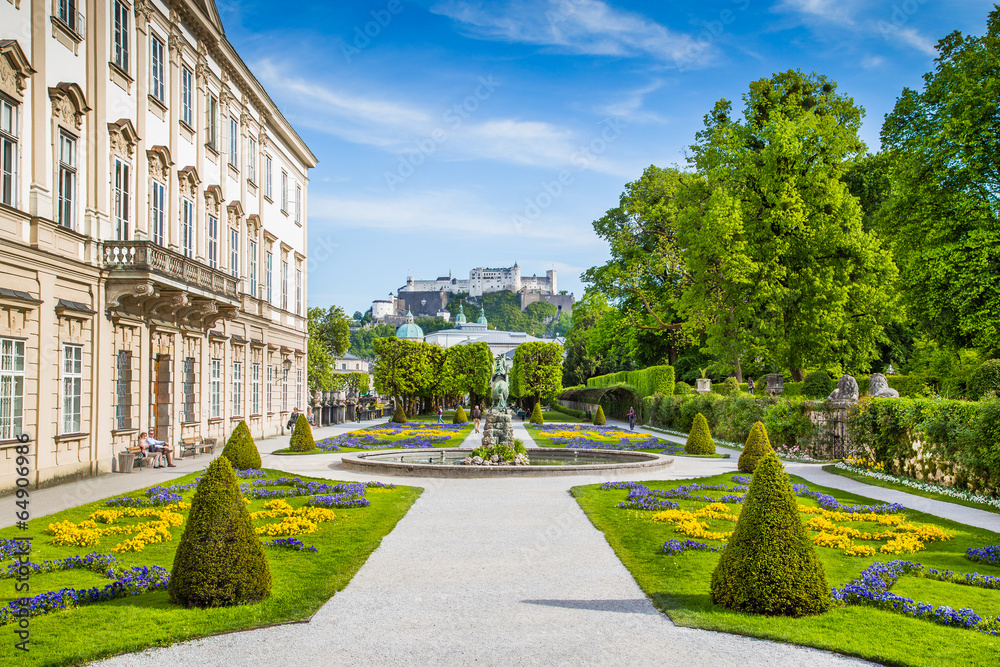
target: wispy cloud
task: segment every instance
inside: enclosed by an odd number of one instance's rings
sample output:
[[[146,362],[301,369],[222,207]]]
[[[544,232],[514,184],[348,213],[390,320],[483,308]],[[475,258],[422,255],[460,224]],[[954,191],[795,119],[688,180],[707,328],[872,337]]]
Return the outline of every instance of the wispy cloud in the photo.
[[[891,39],[914,48],[928,55],[935,56],[937,53],[934,40],[928,37],[912,26],[905,26],[903,27],[894,27],[883,30],[883,34],[887,39]]]
[[[600,0],[514,0],[486,8],[482,3],[461,0],[447,0],[432,6],[431,11],[457,21],[469,37],[546,46],[565,53],[630,57],[647,57],[666,64],[688,65],[711,60],[713,50],[700,44],[690,35],[675,31],[640,14],[617,9]]]
[[[657,80],[645,86],[621,93],[617,93],[614,101],[599,105],[595,109],[599,115],[624,118],[628,123],[663,123],[667,120],[657,113],[643,109],[646,96],[662,87],[662,80]]]
[[[852,13],[854,8],[851,3],[844,0],[783,0],[775,7],[775,11],[792,12],[827,22],[849,25],[853,23]]]

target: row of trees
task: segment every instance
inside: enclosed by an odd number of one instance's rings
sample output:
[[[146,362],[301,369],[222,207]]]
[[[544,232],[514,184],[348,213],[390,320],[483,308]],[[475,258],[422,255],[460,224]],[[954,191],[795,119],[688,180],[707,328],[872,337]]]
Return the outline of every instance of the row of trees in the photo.
[[[939,43],[936,70],[927,75],[923,91],[904,90],[882,128],[882,151],[870,155],[858,134],[863,110],[824,76],[790,71],[751,83],[739,115],[727,99],[715,104],[690,148],[688,169],[651,167],[625,188],[618,205],[593,224],[596,232],[610,244],[611,260],[582,274],[591,287],[576,308],[567,343],[566,383],[579,384],[589,376],[664,361],[679,366],[710,365],[719,374],[790,370],[801,381],[807,368],[866,371],[893,361],[898,369],[928,339],[960,360],[960,348],[975,347],[988,357],[1000,348],[1000,200],[1000,121],[997,117],[995,84],[1000,66],[1000,8],[990,14],[987,36],[977,39],[954,32]]]

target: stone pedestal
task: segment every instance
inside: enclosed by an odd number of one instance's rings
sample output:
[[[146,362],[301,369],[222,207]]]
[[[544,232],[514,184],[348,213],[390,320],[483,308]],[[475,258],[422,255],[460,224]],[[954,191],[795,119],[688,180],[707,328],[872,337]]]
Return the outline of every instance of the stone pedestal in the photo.
[[[514,438],[513,433],[511,415],[507,412],[497,412],[491,411],[486,414],[483,430],[483,435],[482,442],[483,446],[490,446],[498,444],[505,444],[512,446]]]
[[[712,382],[710,378],[697,378],[697,392],[702,394],[711,392],[711,388]]]
[[[783,381],[784,378],[782,374],[770,374],[766,376],[766,391],[769,395],[776,396],[784,392]]]

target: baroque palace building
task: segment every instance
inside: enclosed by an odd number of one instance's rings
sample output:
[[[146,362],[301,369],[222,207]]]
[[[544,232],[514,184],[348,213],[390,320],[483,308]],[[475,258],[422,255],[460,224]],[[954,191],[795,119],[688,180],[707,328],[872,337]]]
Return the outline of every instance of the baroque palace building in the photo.
[[[243,418],[256,438],[277,435],[293,407],[306,405],[306,195],[309,171],[317,162],[228,41],[212,0],[0,0],[0,491],[14,487],[17,436],[30,437],[32,487],[110,471],[114,456],[150,428],[175,447],[183,437],[215,437],[221,443]]]

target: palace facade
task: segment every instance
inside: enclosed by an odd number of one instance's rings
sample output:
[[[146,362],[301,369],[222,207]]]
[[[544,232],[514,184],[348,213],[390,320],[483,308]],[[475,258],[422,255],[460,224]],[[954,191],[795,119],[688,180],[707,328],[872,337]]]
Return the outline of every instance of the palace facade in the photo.
[[[110,471],[114,457],[148,428],[176,447],[183,437],[215,437],[221,443],[243,418],[256,438],[278,434],[292,408],[306,404],[306,236],[308,171],[317,161],[227,40],[212,0],[0,0],[0,493],[15,484],[14,447],[22,433],[30,438],[30,483],[35,487]]]

